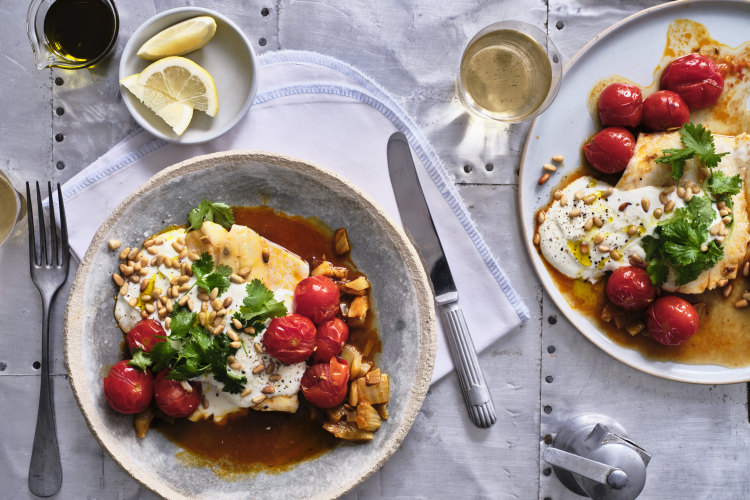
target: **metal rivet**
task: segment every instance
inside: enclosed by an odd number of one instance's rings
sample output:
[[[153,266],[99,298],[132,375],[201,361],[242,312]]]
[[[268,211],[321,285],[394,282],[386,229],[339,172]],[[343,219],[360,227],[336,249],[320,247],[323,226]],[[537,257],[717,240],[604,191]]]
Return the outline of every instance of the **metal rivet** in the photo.
[[[5,371],[7,367],[7,364],[4,362],[0,362],[0,371]]]
[[[544,436],[544,443],[548,445],[551,445],[553,442],[554,441],[551,435],[549,434],[548,434]]]
[[[545,476],[550,476],[552,471],[551,472],[551,468],[546,468],[542,471]]]
[[[548,383],[552,383],[554,379],[553,376],[549,375],[545,377],[545,381]]]
[[[59,133],[55,135],[55,140],[58,142],[62,142],[64,139],[64,135],[60,133]]]
[[[548,323],[551,325],[555,325],[557,321],[557,320],[556,316],[552,315],[548,317]]]
[[[34,369],[39,369],[41,367],[41,363],[38,361],[34,361],[32,365]]]
[[[489,163],[485,165],[486,170],[489,172],[493,171],[494,169],[494,165],[491,163]]]
[[[552,407],[548,405],[545,405],[543,409],[546,414],[550,414],[552,411]]]
[[[556,24],[556,28],[559,30],[563,29],[564,27],[565,26],[563,21],[562,20],[558,20]]]
[[[64,81],[62,78],[58,77],[56,78],[55,79],[55,84],[59,86],[63,85]]]
[[[62,161],[58,161],[56,164],[56,168],[59,170],[61,170],[65,168],[65,163]]]
[[[258,43],[259,43],[260,46],[265,46],[267,42],[268,41],[264,38],[260,38]]]
[[[264,16],[264,17],[269,15],[269,9],[264,7],[264,8],[261,9],[261,15]]]
[[[552,59],[554,63],[558,63],[559,62],[559,58],[558,55],[553,55],[553,58]]]
[[[555,346],[551,345],[547,348],[548,353],[552,354],[553,353],[556,351]]]
[[[473,167],[471,165],[467,164],[463,166],[463,168],[466,173],[470,173],[472,171]]]

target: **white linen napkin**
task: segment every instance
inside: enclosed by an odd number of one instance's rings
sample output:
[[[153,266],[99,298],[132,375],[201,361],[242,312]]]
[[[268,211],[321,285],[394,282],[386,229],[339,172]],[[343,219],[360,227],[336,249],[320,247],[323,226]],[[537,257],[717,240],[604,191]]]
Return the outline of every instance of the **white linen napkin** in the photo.
[[[264,54],[260,57],[259,88],[254,104],[244,119],[228,133],[208,143],[190,146],[167,143],[142,130],[136,131],[66,183],[63,187],[71,246],[79,257],[85,253],[95,232],[104,220],[123,199],[149,178],[167,166],[198,155],[227,150],[263,150],[291,155],[336,171],[364,190],[396,220],[400,219],[387,168],[386,143],[392,133],[399,129],[409,139],[422,186],[456,282],[465,316],[478,352],[528,318],[528,311],[495,261],[473,223],[454,186],[432,148],[403,110],[376,84],[355,69],[338,60],[309,52],[285,51]],[[439,320],[440,331],[433,382],[452,371],[453,365]]]

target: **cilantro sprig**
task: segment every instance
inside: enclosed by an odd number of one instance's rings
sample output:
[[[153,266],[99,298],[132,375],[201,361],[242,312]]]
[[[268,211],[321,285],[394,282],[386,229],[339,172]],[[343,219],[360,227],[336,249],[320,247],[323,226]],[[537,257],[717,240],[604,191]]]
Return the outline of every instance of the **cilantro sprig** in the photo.
[[[221,265],[214,269],[214,263],[213,259],[209,253],[203,252],[198,260],[194,262],[191,267],[196,281],[193,286],[197,286],[210,293],[214,288],[218,288],[220,295],[227,291],[230,285],[230,276],[232,273],[232,268],[226,265]]]
[[[655,229],[653,236],[645,236],[641,242],[646,254],[646,259],[649,263],[646,270],[655,285],[660,286],[667,280],[671,269],[676,273],[675,284],[679,286],[693,281],[704,271],[711,268],[723,258],[723,250],[714,239],[708,243],[710,226],[716,215],[710,198],[706,196],[694,196],[685,206],[675,211],[674,216],[660,222]],[[701,249],[703,245],[707,246],[706,252]]]
[[[129,364],[143,370],[150,366],[155,372],[170,367],[168,378],[174,380],[188,380],[207,373],[212,373],[215,379],[224,385],[222,391],[234,394],[241,393],[247,381],[246,377],[227,368],[227,357],[236,353],[237,349],[230,346],[230,339],[225,335],[212,336],[197,322],[197,314],[178,306],[171,315],[171,335],[163,338],[167,340],[156,344],[149,354],[139,350],[134,353],[133,359]]]
[[[664,156],[657,158],[655,162],[665,164],[671,164],[672,171],[671,176],[675,181],[679,181],[683,174],[686,161],[697,156],[700,162],[709,168],[713,168],[717,166],[722,156],[729,153],[716,153],[713,137],[710,131],[701,124],[695,124],[690,122],[683,125],[680,130],[680,139],[685,148],[664,149],[662,152]]]
[[[189,231],[200,229],[204,221],[212,221],[220,225],[229,230],[234,223],[234,218],[232,210],[229,205],[219,202],[213,202],[203,199],[196,208],[192,209],[188,214],[188,220],[190,224]]]
[[[287,313],[287,309],[283,302],[275,300],[273,292],[269,289],[258,279],[253,279],[246,287],[247,295],[239,309],[233,316],[241,322],[243,328],[252,327],[255,329],[255,334],[261,333],[265,327],[265,321],[271,318],[285,316]]]

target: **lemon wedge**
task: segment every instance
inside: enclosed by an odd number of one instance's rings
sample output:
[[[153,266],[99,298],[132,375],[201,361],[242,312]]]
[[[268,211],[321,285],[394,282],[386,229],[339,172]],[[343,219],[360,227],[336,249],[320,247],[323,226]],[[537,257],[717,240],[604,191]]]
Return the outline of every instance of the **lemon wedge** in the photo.
[[[137,82],[141,74],[134,74],[123,79],[119,82],[168,124],[178,136],[183,134],[192,119],[193,109],[191,105],[173,99],[168,96],[155,91],[150,91]]]
[[[161,59],[153,63],[143,70],[137,80],[137,85],[144,87],[144,101],[147,105],[152,100],[169,99],[183,103],[204,112],[213,118],[218,111],[218,95],[214,80],[208,72],[196,63],[183,57],[174,56]]]
[[[209,16],[199,16],[181,22],[163,30],[152,37],[139,48],[137,55],[148,60],[156,60],[164,57],[183,55],[199,49],[208,43],[215,34],[217,25],[214,19]]]

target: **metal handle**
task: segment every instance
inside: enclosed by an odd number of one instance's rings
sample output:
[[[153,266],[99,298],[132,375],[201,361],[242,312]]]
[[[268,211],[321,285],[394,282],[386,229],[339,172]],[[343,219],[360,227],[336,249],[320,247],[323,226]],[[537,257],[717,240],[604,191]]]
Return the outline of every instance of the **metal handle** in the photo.
[[[52,400],[52,389],[49,376],[49,314],[51,298],[42,297],[43,314],[42,331],[42,350],[40,396],[37,421],[29,470],[28,483],[30,491],[37,496],[46,497],[53,495],[60,490],[62,482],[62,472],[55,426],[54,411]]]
[[[556,448],[550,447],[544,451],[543,458],[549,464],[561,468],[599,483],[608,485],[615,490],[620,490],[628,484],[629,480],[628,476],[622,469],[605,464],[571,453]]]
[[[443,305],[443,322],[448,334],[448,342],[452,357],[455,365],[465,404],[473,423],[480,428],[487,428],[493,425],[496,420],[495,408],[488,390],[464,316],[461,309],[457,303]]]

